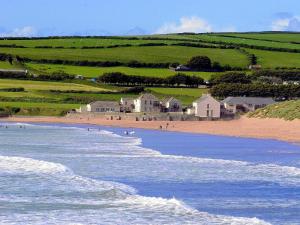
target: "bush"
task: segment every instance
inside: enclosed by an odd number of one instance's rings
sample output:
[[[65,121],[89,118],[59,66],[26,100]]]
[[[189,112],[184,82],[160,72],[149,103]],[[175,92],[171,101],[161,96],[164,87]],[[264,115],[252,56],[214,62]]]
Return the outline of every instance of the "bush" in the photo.
[[[300,97],[300,85],[281,85],[261,84],[220,84],[213,86],[211,90],[211,94],[214,96],[224,98],[230,96],[237,96],[258,97],[264,97],[283,98],[288,99]]]
[[[193,70],[198,71],[206,71],[211,70],[212,66],[211,65],[211,60],[206,56],[197,56],[193,57],[188,61],[187,66]]]
[[[210,78],[209,82],[213,85],[223,83],[237,83],[246,84],[251,83],[251,78],[244,73],[232,72],[228,72],[220,75],[214,75]]]

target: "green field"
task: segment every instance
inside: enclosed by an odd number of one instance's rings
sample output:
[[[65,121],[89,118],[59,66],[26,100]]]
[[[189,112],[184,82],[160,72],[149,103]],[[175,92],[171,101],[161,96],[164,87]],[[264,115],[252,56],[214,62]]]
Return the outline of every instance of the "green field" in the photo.
[[[152,92],[158,96],[162,98],[166,97],[166,96],[170,97],[171,96],[175,97],[181,101],[182,101],[183,105],[187,106],[192,104],[193,100],[194,101],[203,95],[201,94],[208,93],[208,89],[187,88],[186,88],[148,88],[147,90],[151,91]]]
[[[288,101],[268,106],[264,108],[258,110],[249,114],[250,117],[267,118],[281,118],[287,120],[289,120],[300,119],[300,100],[296,100],[298,101]]]
[[[300,42],[300,33],[223,33],[219,34],[213,34],[222,36],[223,35],[236,37],[245,38],[250,38],[257,39],[274,41],[287,42]]]
[[[300,53],[293,53],[281,52],[267,51],[252,49],[247,51],[253,54],[255,54],[258,58],[258,63],[264,66],[263,67],[263,68],[267,68],[286,67],[295,67],[300,68]]]
[[[230,44],[230,43],[237,44],[244,44],[256,46],[268,47],[281,48],[296,49],[300,49],[300,44],[282,43],[270,41],[260,40],[254,40],[242,38],[227,37],[216,35],[207,35],[203,34],[201,35],[193,35],[187,36],[194,39],[198,39],[198,40],[211,42],[213,41],[220,42],[224,42]],[[247,37],[247,35],[244,36]]]
[[[32,59],[50,59],[71,60],[78,61],[82,60],[97,61],[112,61],[129,62],[133,60],[149,63],[166,63],[171,62],[186,63],[192,56],[204,55],[210,57],[212,61],[220,62],[223,65],[229,64],[227,65],[242,67],[246,68],[248,61],[246,56],[236,50],[230,49],[219,49],[199,48],[175,46],[156,46],[152,47],[130,47],[106,49],[41,49],[29,48],[25,49],[19,48],[0,48],[0,52],[25,57]]]
[[[87,85],[71,83],[54,82],[40,81],[36,81],[16,80],[4,79],[0,79],[0,88],[7,88],[22,87],[26,90],[32,91],[35,90],[58,90],[62,91],[66,90],[85,91],[103,91],[108,90],[102,88],[89,86]]]
[[[42,46],[63,47],[68,48],[73,47],[77,48],[86,47],[93,47],[102,46],[104,47],[116,45],[124,45],[128,44],[133,45],[137,45],[151,43],[164,43],[166,44],[177,43],[177,41],[159,40],[137,40],[115,39],[93,38],[65,38],[63,39],[47,39],[25,40],[0,40],[0,45],[12,45],[14,44],[18,46],[22,46],[26,47],[33,48],[37,46]]]
[[[0,61],[0,69],[17,69],[20,67],[18,66],[13,64],[13,65],[10,64],[6,61]]]
[[[35,70],[41,73],[45,72],[46,73],[51,73],[59,71],[63,71],[70,74],[78,75],[82,75],[88,78],[96,78],[105,73],[112,72],[121,72],[130,75],[134,75],[152,77],[160,77],[162,78],[174,75],[174,74],[179,73],[168,69],[144,68],[117,67],[98,67],[76,66],[59,65],[51,64],[43,64],[27,63],[26,66],[29,70]],[[188,75],[195,75],[207,80],[208,80],[214,72],[182,72]]]
[[[185,42],[195,44],[199,43],[213,45],[217,47],[226,44],[234,44],[238,46],[244,44],[262,47],[284,48],[300,50],[300,44],[291,42],[300,42],[300,33],[273,33],[219,33],[191,35],[187,34],[174,34],[138,36],[138,40],[130,40],[131,37],[113,38],[67,38],[24,40],[0,40],[0,45],[14,45],[23,46],[27,48],[5,47],[0,47],[0,53],[12,54],[13,57],[20,56],[35,60],[47,59],[52,60],[85,61],[103,62],[110,61],[125,63],[136,61],[147,63],[178,63],[185,64],[192,56],[207,55],[213,62],[218,62],[222,65],[244,68],[246,73],[251,73],[248,69],[249,61],[247,54],[237,49],[203,48],[176,46],[170,46],[174,43]],[[119,101],[121,97],[136,97],[137,95],[121,93],[125,88],[91,82],[89,79],[60,82],[39,81],[0,79],[0,89],[24,87],[25,91],[17,92],[0,91],[0,107],[21,107],[20,115],[61,115],[70,109],[79,107],[79,105],[98,100],[110,100]],[[26,63],[22,65],[14,59],[13,66],[4,61],[0,61],[0,69],[27,69],[33,74],[49,74],[60,71],[75,75],[82,75],[86,78],[95,78],[107,72],[120,72],[130,75],[164,78],[176,74],[177,72],[167,69],[116,67],[95,67],[52,64]],[[244,48],[249,54],[255,54],[263,68],[300,68],[300,53],[294,53]],[[182,101],[185,106],[189,105],[204,93],[208,93],[209,89],[175,88],[160,88],[146,87],[146,90],[153,93],[161,99],[171,95]],[[182,72],[188,75],[195,75],[208,80],[214,72]],[[137,45],[148,43],[163,43],[169,46],[152,46],[142,47]],[[106,48],[109,46],[126,44],[133,45],[129,47],[122,47]],[[260,115],[272,116],[276,114],[270,109],[267,114],[261,113]],[[95,49],[80,49],[84,46],[89,47],[106,47]],[[34,48],[38,46],[51,46],[54,48]],[[282,106],[290,108],[290,104]],[[61,92],[54,92],[50,90],[57,90]],[[299,110],[297,105],[295,110]]]

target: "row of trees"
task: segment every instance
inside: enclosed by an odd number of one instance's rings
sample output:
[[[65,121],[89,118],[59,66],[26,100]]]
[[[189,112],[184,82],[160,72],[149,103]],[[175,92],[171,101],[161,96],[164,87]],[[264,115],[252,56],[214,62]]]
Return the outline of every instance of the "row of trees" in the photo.
[[[134,86],[138,85],[153,86],[169,86],[173,87],[177,86],[196,87],[197,87],[202,84],[204,84],[204,80],[202,78],[194,76],[190,76],[183,74],[176,74],[176,75],[165,78],[147,77],[143,76],[129,75],[124,74],[124,73],[115,72],[113,73],[106,73],[99,77],[98,80],[99,81],[103,83],[126,86]]]
[[[211,88],[211,94],[218,97],[223,98],[230,96],[237,96],[258,97],[265,97],[282,98],[289,99],[293,98],[300,97],[300,85],[281,85],[261,84],[256,83],[252,84],[220,84],[216,85]]]

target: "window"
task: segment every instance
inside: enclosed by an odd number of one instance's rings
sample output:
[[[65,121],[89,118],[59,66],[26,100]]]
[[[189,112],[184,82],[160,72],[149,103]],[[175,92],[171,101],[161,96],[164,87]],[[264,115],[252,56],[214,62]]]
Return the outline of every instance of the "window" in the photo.
[[[145,106],[147,104],[147,100],[145,100]]]
[[[210,105],[208,103],[207,105],[207,109],[209,109]]]
[[[209,115],[210,111],[208,109],[207,111],[207,117],[209,117]]]

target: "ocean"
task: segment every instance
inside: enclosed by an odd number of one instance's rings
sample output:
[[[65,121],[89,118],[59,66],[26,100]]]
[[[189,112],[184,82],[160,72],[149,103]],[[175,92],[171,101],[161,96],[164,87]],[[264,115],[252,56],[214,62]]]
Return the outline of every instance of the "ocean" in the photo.
[[[236,225],[251,224],[300,224],[300,145],[281,141],[194,134],[136,129],[128,129],[130,135],[125,135],[126,129],[86,125],[31,124],[11,123],[1,123],[0,132],[0,224],[206,224],[232,224]]]

